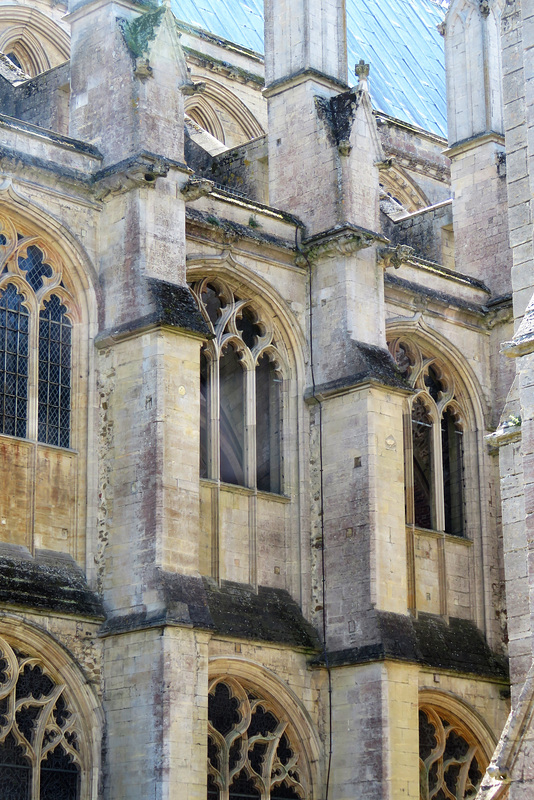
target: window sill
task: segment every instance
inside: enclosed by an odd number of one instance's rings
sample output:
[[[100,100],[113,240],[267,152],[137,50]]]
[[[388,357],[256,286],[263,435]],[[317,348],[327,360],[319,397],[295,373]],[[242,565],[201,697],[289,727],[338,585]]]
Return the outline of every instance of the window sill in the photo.
[[[78,455],[78,451],[71,448],[67,448],[56,445],[38,441],[22,437],[13,436],[9,434],[0,434],[0,440],[4,439],[11,442],[16,441],[29,445],[36,445],[42,448],[49,448],[58,451]]]
[[[407,525],[407,530],[412,530],[418,534],[437,539],[444,538],[445,540],[452,541],[469,546],[473,546],[473,541],[465,536],[456,535],[430,529],[420,528],[415,526]]]
[[[211,486],[214,487],[220,485],[220,489],[223,491],[248,496],[258,496],[258,497],[276,502],[285,503],[291,502],[291,498],[286,495],[264,491],[229,483],[219,482],[213,479],[205,478],[200,478],[200,484],[207,487]]]

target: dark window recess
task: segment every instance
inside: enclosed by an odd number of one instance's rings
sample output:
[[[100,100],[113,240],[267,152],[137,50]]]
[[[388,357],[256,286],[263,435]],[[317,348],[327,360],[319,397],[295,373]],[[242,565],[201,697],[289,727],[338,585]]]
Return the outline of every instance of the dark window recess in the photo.
[[[440,393],[444,393],[444,386],[438,377],[435,369],[431,366],[430,366],[424,380],[425,384],[429,393],[436,403],[439,401]]]
[[[7,56],[14,65],[20,69],[24,71],[22,66],[19,60],[16,55],[12,52],[6,54]]]
[[[432,529],[434,525],[433,494],[432,432],[432,421],[422,400],[418,399],[414,402],[412,410],[412,431],[414,486],[414,521],[416,526],[425,529]]]
[[[445,524],[445,532],[459,536],[464,536],[464,512],[463,489],[464,480],[463,461],[463,433],[456,424],[453,414],[446,409],[443,414],[441,424],[444,494]]]
[[[208,371],[209,367],[208,361],[204,353],[201,351],[200,362],[200,477],[203,478],[211,477],[208,472],[209,432],[208,417],[209,399],[208,395],[209,389]]]
[[[248,777],[244,771],[235,777],[229,791],[229,800],[256,800],[261,798],[261,793],[256,787],[252,778]]]
[[[244,308],[241,313],[241,317],[236,319],[236,325],[241,334],[243,340],[249,349],[252,350],[261,334],[261,329],[255,320],[255,316],[252,310],[248,308]]]
[[[39,318],[39,373],[38,396],[38,441],[67,448],[70,444],[71,364],[71,340],[72,326],[66,315],[67,310],[57,295],[53,295],[44,305]]]
[[[24,298],[13,284],[9,284],[0,295],[0,379],[2,390],[0,401],[0,433],[26,438],[27,426],[28,392],[29,323],[29,312],[23,305]]]
[[[220,386],[220,479],[224,482],[241,486],[245,485],[244,465],[243,461],[244,449],[244,371],[240,363],[239,357],[232,345],[228,345],[219,362]]]
[[[263,355],[259,360],[256,369],[256,474],[257,488],[262,491],[278,493],[281,491],[281,478],[280,471],[281,457],[280,434],[281,430],[280,393],[281,379],[277,376],[276,368],[267,355]]]
[[[210,284],[207,284],[201,296],[202,302],[212,324],[215,327],[217,321],[220,317],[225,304],[216,287]]]

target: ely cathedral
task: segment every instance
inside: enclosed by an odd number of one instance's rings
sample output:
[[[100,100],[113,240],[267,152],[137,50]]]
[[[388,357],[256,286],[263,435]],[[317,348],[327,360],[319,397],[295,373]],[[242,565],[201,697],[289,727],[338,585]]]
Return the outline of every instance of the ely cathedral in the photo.
[[[505,800],[533,800],[534,791],[534,0],[264,0],[69,0],[2,0],[0,12],[0,800]]]

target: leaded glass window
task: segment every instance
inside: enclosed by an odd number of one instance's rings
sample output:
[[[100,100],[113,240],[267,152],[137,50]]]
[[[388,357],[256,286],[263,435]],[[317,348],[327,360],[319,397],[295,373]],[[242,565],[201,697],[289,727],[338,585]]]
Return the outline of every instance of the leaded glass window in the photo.
[[[208,702],[209,734],[208,739],[208,771],[207,800],[303,800],[308,794],[309,779],[305,762],[296,744],[296,736],[288,717],[268,699],[255,690],[248,688],[233,678],[213,680],[210,686]]]
[[[59,259],[46,254],[46,248],[34,237],[24,236],[9,220],[0,217],[0,338],[0,433],[19,437],[67,448],[71,446],[71,416],[72,382],[71,369],[73,300],[62,281],[62,268]],[[29,409],[36,409],[36,413],[29,414]]]
[[[457,536],[465,536],[464,450],[463,446],[464,424],[464,413],[457,396],[454,379],[438,359],[428,356],[411,340],[395,339],[389,343],[390,350],[401,373],[415,391],[410,403],[410,434],[406,443],[405,481],[406,499],[406,522],[418,528],[445,532]]]
[[[20,651],[0,637],[0,783],[2,800],[80,800],[80,779],[83,763],[81,752],[79,722],[67,696],[67,687],[55,680],[39,658]]]
[[[24,303],[24,297],[14,284],[7,284],[5,290],[0,293],[0,364],[2,388],[1,405],[1,433],[22,437],[26,436],[28,401],[28,367],[29,345],[29,312]]]
[[[287,362],[281,341],[273,325],[251,300],[238,294],[222,281],[203,279],[191,287],[214,337],[204,345],[201,356],[200,373],[201,407],[200,446],[200,477],[274,493],[282,492],[282,418],[284,377],[287,373]]]
[[[464,723],[450,714],[438,710],[430,706],[422,706],[419,713],[420,796],[420,800],[467,800],[475,797],[481,782],[488,763],[480,745]]]
[[[44,308],[40,311],[39,326],[39,368],[38,407],[38,440],[63,447],[69,447],[70,425],[71,371],[71,323],[67,316],[67,310],[58,296],[54,295],[44,303]]]

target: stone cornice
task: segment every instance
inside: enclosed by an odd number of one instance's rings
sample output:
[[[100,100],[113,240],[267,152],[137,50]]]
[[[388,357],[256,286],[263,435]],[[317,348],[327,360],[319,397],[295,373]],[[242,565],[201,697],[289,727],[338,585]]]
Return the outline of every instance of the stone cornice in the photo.
[[[488,131],[455,143],[443,151],[443,155],[451,159],[457,156],[465,153],[475,148],[488,143],[494,143],[504,147],[505,143],[504,135],[493,131]]]
[[[334,77],[321,72],[312,68],[308,68],[299,71],[291,75],[285,76],[269,84],[263,91],[264,97],[269,98],[289,89],[311,80],[322,85],[326,88],[333,90],[336,94],[342,91],[346,91],[350,89],[348,85]]]
[[[371,246],[375,243],[388,244],[389,240],[381,234],[362,227],[352,225],[347,223],[337,228],[326,231],[303,240],[301,247],[302,259],[310,261],[322,258],[335,257],[339,255],[348,256],[360,250]]]

